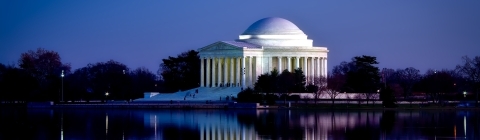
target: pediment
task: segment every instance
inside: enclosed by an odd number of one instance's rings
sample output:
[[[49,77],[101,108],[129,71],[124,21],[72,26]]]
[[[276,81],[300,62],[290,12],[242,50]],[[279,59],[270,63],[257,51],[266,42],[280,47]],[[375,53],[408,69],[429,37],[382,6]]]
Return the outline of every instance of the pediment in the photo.
[[[240,50],[241,48],[237,46],[232,45],[221,41],[214,43],[199,49],[199,51],[207,51],[224,50]]]

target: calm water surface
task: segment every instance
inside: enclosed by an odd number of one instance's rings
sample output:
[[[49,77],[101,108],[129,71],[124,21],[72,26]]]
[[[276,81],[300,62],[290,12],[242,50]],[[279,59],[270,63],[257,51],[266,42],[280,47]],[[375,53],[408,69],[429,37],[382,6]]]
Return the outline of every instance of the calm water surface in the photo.
[[[0,116],[0,139],[135,139],[186,139],[190,140],[199,139],[324,139],[480,139],[480,111],[448,111],[434,110],[412,111],[340,111],[318,110],[190,110],[173,109],[151,110],[79,109],[22,109],[2,108]]]

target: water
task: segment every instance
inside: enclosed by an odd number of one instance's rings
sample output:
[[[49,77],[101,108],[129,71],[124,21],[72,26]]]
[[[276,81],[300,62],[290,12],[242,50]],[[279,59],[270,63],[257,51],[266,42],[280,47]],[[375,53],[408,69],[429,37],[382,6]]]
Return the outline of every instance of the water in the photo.
[[[186,139],[190,140],[199,139],[324,139],[480,139],[480,122],[479,111],[462,111],[422,110],[411,111],[407,110],[397,111],[368,110],[358,111],[301,110],[216,110],[212,109],[198,110],[167,109],[159,110],[141,110],[75,109],[9,109],[2,108],[0,116],[0,139],[128,139]]]

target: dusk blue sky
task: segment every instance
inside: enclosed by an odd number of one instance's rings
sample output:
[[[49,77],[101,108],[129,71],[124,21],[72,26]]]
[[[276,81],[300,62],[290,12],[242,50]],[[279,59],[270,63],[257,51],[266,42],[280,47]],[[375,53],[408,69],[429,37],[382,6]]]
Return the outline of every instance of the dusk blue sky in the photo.
[[[131,69],[143,66],[156,73],[163,58],[174,56],[191,49],[197,49],[218,41],[235,40],[251,24],[260,19],[267,17],[280,17],[291,21],[306,33],[315,46],[324,46],[330,49],[328,67],[329,71],[342,61],[349,61],[353,56],[364,55],[376,56],[380,67],[397,68],[415,67],[423,73],[428,69],[452,69],[461,62],[461,57],[467,55],[471,57],[480,55],[480,0],[360,0],[350,1],[342,0],[322,1],[318,0],[306,1],[279,0],[241,1],[210,1],[144,0],[140,1],[126,0],[106,1],[108,0],[32,1],[2,0],[0,4],[0,64],[17,64],[21,53],[41,47],[58,52],[64,62],[71,63],[72,70],[83,67],[89,63],[104,62],[111,59],[125,64]]]

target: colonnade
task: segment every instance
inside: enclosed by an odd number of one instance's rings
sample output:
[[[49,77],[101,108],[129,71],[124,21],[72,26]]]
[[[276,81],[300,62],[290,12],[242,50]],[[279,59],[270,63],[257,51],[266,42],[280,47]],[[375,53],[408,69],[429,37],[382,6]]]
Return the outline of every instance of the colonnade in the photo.
[[[201,58],[201,70],[200,87],[246,87],[254,85],[259,75],[265,73],[269,72],[275,69],[279,70],[279,73],[286,69],[291,72],[298,68],[302,69],[307,80],[307,83],[313,83],[313,77],[326,76],[327,74],[327,61],[326,57],[321,57],[303,56],[299,57],[291,56],[275,56],[267,57],[253,56],[231,57],[215,57],[205,57]],[[262,65],[264,64],[269,64],[266,66]]]
[[[250,85],[255,82],[253,77],[255,77],[256,71],[252,71],[256,68],[256,56],[248,56],[244,57],[206,57],[201,59],[201,80],[200,87],[222,87],[226,86],[231,87],[237,87],[241,86],[246,87],[245,85]]]
[[[280,56],[273,56],[275,57],[270,57],[271,66],[272,70],[275,69],[279,70],[279,74],[280,73],[285,69],[293,73],[294,69],[301,68],[306,78],[307,82],[308,83],[312,83],[314,77],[326,76],[327,74],[327,58],[325,57],[299,56],[301,57]]]

